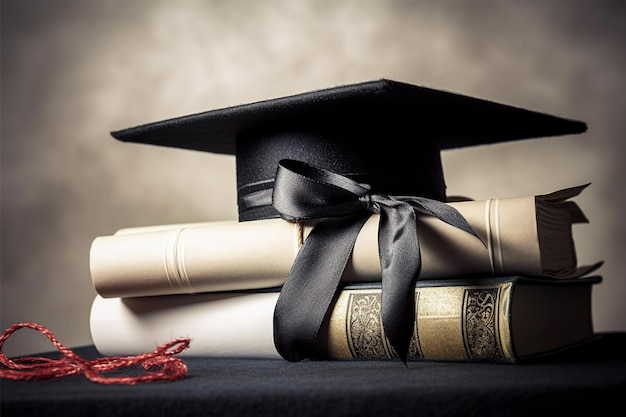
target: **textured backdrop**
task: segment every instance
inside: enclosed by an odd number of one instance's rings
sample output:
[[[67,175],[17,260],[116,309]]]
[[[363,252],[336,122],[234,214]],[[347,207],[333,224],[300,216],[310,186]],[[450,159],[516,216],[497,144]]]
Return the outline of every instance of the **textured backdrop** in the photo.
[[[626,269],[623,181],[625,177],[626,95],[626,8],[621,1],[586,1],[249,1],[1,0],[1,54],[1,321],[4,328],[17,321],[34,321],[48,326],[66,346],[91,344],[88,323],[89,308],[95,294],[89,277],[88,254],[92,239],[123,227],[236,218],[234,161],[232,157],[117,142],[108,135],[110,131],[152,121],[341,84],[385,78],[438,88],[586,121],[590,127],[586,134],[450,151],[443,154],[448,193],[483,198],[537,194],[589,182],[593,183],[577,200],[592,222],[575,227],[580,263],[606,260],[601,272],[605,282],[594,291],[594,321],[597,331],[626,330],[626,282],[620,271]],[[22,332],[6,343],[5,352],[10,355],[34,353],[52,348],[42,336]]]

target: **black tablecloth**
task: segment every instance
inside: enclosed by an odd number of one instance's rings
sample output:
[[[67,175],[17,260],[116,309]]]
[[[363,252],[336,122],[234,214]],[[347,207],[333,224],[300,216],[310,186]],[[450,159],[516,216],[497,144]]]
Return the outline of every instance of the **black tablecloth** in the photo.
[[[287,416],[447,416],[452,415],[475,416],[570,416],[586,413],[593,415],[626,415],[626,333],[604,333],[595,341],[564,353],[520,364],[411,362],[405,366],[399,361],[306,361],[295,363],[279,360],[261,360],[230,358],[185,358],[189,371],[186,377],[177,381],[133,385],[102,385],[88,381],[84,376],[75,376],[51,381],[0,381],[2,416],[108,416]],[[99,357],[93,346],[85,346],[74,350],[85,358]]]

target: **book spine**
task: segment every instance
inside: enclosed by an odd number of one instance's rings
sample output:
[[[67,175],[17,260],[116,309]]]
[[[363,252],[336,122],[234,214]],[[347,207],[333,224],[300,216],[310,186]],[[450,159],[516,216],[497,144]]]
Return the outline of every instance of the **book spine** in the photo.
[[[155,346],[177,337],[188,337],[192,339],[190,347],[184,354],[214,357],[243,357],[280,358],[273,345],[273,311],[278,295],[275,291],[254,293],[230,293],[164,296],[128,299],[95,297],[90,318],[91,334],[96,347],[103,355],[131,355],[153,350]],[[513,282],[484,285],[421,287],[416,288],[416,313],[415,332],[411,342],[410,359],[457,361],[514,361],[508,317]],[[341,292],[319,336],[317,345],[319,357],[327,359],[379,359],[396,357],[382,330],[380,311],[380,289],[346,289]]]
[[[514,361],[514,355],[512,349],[508,316],[512,282],[506,282],[487,286],[449,286],[421,287],[416,290],[416,319],[409,352],[409,359],[460,361]],[[322,354],[331,359],[344,359],[393,358],[397,356],[386,339],[381,322],[381,290],[348,290],[341,293],[329,318],[329,322],[318,343]]]

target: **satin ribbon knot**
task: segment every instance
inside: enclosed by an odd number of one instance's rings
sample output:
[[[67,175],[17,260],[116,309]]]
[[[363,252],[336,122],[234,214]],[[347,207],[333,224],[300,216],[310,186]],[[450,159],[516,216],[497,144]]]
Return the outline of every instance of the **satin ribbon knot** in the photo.
[[[321,325],[338,290],[341,279],[361,228],[372,214],[380,214],[378,240],[382,288],[382,320],[384,332],[391,346],[402,360],[406,361],[415,321],[415,284],[421,268],[417,218],[418,213],[434,216],[475,236],[475,232],[457,210],[445,203],[427,198],[410,196],[390,196],[372,193],[367,185],[360,184],[344,176],[296,160],[280,160],[276,173],[272,203],[283,219],[293,221],[319,220],[300,249],[279,296],[274,313],[274,343],[279,354],[290,362],[316,357],[315,344]]]
[[[360,196],[359,199],[363,208],[377,214],[381,213],[380,212],[380,206],[376,203],[374,201],[371,195],[369,194],[365,194],[367,195]]]

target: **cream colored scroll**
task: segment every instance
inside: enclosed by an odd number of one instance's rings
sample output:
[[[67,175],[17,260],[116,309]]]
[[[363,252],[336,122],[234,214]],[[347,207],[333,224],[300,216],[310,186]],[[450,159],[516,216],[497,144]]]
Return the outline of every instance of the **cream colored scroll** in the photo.
[[[312,228],[278,218],[244,222],[217,222],[154,226],[123,229],[113,235],[97,237],[92,244],[90,254],[90,269],[95,290],[103,297],[128,297],[252,289],[282,286],[303,241]],[[450,203],[463,215],[478,234],[479,239],[430,216],[418,216],[418,232],[422,260],[421,279],[451,278],[472,275],[546,275],[567,278],[586,273],[584,269],[577,269],[575,249],[572,236],[572,222],[587,221],[577,205],[567,200],[581,191],[563,190],[549,195],[479,201],[469,201]],[[372,215],[358,236],[352,257],[343,278],[343,282],[360,282],[381,281],[377,239],[379,215]]]

